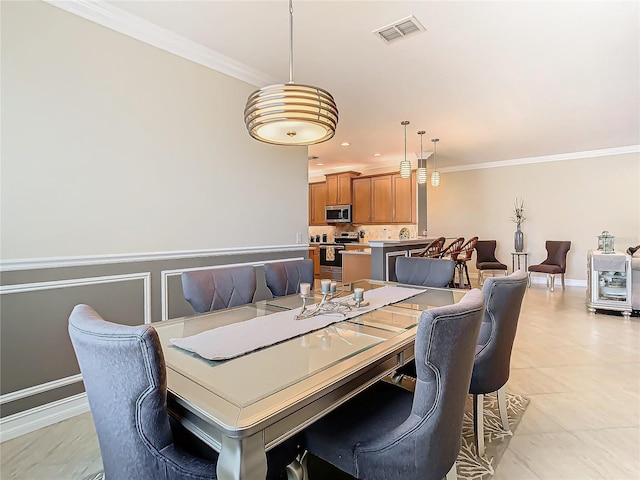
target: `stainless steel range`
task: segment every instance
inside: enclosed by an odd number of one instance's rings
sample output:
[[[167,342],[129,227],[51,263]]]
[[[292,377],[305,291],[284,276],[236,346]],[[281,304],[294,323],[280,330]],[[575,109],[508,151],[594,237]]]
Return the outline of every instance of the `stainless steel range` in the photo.
[[[350,243],[358,243],[358,234],[355,232],[342,232],[339,236],[335,237],[333,243],[321,243],[319,247],[320,249],[320,277],[323,279],[331,279],[337,281],[342,281],[342,256],[340,251],[345,249],[345,244]]]

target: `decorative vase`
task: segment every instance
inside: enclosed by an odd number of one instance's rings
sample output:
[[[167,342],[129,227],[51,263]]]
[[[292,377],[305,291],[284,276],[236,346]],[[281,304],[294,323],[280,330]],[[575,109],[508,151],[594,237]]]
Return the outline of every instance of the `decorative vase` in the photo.
[[[524,243],[524,238],[523,233],[521,229],[519,222],[517,225],[517,229],[514,235],[514,243],[515,251],[517,252],[521,252],[523,251]]]

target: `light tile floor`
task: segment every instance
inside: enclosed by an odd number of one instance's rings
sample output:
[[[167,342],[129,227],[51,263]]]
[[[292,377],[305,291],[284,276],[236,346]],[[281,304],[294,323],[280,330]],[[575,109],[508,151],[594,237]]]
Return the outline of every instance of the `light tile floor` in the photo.
[[[561,480],[583,480],[587,479],[632,480],[640,479],[640,318],[624,319],[620,316],[601,314],[591,315],[585,309],[585,288],[570,287],[550,292],[541,285],[534,284],[526,293],[513,353],[511,377],[506,388],[510,392],[528,396],[531,401],[496,471],[494,480]],[[90,414],[85,414],[4,443],[0,447],[0,479],[48,480],[82,479],[101,468],[99,451]]]

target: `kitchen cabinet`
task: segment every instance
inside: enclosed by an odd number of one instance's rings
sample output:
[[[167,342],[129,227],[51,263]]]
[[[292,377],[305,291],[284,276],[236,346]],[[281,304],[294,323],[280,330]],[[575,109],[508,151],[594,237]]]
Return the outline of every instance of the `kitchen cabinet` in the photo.
[[[308,258],[313,260],[314,278],[319,280],[320,276],[320,258],[319,247],[315,246],[313,247],[309,247],[308,252]]]
[[[326,199],[327,205],[352,204],[352,179],[361,175],[357,172],[349,171],[336,174],[326,175],[326,183],[327,187],[326,194]]]
[[[410,178],[404,179],[398,174],[388,174],[368,177],[361,177],[353,180],[353,224],[383,224],[402,223],[407,224],[416,222],[416,181],[414,173]]]
[[[315,183],[309,184],[309,225],[326,225],[325,216],[326,198],[327,186],[326,182]]]
[[[371,199],[371,178],[369,177],[353,179],[352,184],[353,205],[352,214],[352,221],[356,224],[364,224],[372,222]]]

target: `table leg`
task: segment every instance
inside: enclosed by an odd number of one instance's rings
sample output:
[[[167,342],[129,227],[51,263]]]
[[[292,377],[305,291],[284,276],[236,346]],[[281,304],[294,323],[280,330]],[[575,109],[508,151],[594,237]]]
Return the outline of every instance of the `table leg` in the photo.
[[[516,255],[512,254],[512,273],[515,272],[515,256]]]
[[[267,473],[267,464],[262,433],[261,432],[250,437],[239,439],[235,438],[223,437],[221,450],[217,466],[217,475],[220,480],[265,480]]]

